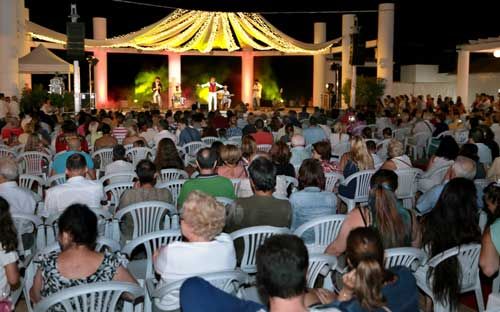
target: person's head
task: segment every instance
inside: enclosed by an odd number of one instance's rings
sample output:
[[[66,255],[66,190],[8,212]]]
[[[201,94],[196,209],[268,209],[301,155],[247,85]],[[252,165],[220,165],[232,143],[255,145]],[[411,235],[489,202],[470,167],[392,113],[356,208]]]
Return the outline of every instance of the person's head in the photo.
[[[272,158],[273,163],[281,165],[285,165],[290,163],[291,153],[290,149],[287,144],[282,141],[279,141],[272,145],[270,152],[271,160]]]
[[[219,141],[214,141],[211,146],[211,150],[215,152],[217,160],[216,162],[216,166],[222,166],[223,164],[223,162],[221,156],[221,149],[223,148],[224,144],[223,142]]]
[[[155,78],[155,82],[158,82],[156,83],[160,82],[160,77],[158,76],[156,77]]]
[[[67,149],[70,151],[77,151],[77,152],[81,151],[81,143],[79,138],[77,137],[72,137],[67,140]]]
[[[106,123],[102,123],[101,128],[102,134],[105,135],[109,135],[111,132],[111,127]]]
[[[476,170],[477,170],[475,161],[467,157],[463,156],[458,156],[452,166],[451,178],[463,178],[467,179],[472,180],[475,178],[476,174]]]
[[[13,221],[11,216],[9,203],[2,197],[0,197],[0,244],[4,252],[15,252],[17,249],[18,240],[17,242],[17,232]]]
[[[345,128],[341,122],[336,122],[333,127],[333,132],[336,133],[345,133]]]
[[[257,151],[257,147],[255,139],[251,136],[250,135],[246,135],[242,137],[242,144],[241,146],[242,156],[248,159],[254,155]]]
[[[300,238],[294,235],[285,234],[271,236],[257,249],[256,259],[257,273],[256,278],[259,291],[264,297],[269,297],[271,301],[274,297],[284,299],[288,299],[299,296],[305,293],[306,289],[306,276],[309,263],[309,255],[304,243]]]
[[[142,140],[137,140],[133,143],[133,147],[145,147],[145,142]]]
[[[259,118],[259,120],[258,118],[255,122],[255,128],[258,130],[263,130],[264,128],[264,122],[263,120]]]
[[[230,117],[229,120],[229,125],[232,127],[236,127],[237,125],[237,117],[238,116],[234,115]]]
[[[425,216],[422,235],[423,246],[429,251],[429,256],[432,257],[448,249],[464,244],[480,242],[480,231],[477,216],[478,212],[476,190],[474,183],[470,180],[463,178],[454,178],[445,185],[435,206],[430,213]],[[451,308],[455,307],[458,301],[458,295],[460,292],[460,285],[459,281],[460,271],[459,264],[456,258],[451,258],[447,260],[446,265],[437,266],[433,271],[432,289],[436,297],[449,300]]]
[[[309,120],[309,123],[311,127],[317,126],[318,122],[318,120],[315,116],[311,116]]]
[[[85,176],[87,172],[87,166],[86,161],[84,156],[78,153],[75,153],[68,158],[66,162],[66,175],[70,178],[78,176],[86,177]]]
[[[449,160],[455,160],[459,153],[459,147],[455,140],[452,136],[446,136],[441,139],[441,140],[438,148],[435,153],[435,156],[445,158]]]
[[[399,141],[395,139],[391,139],[388,145],[388,147],[387,149],[389,158],[392,158],[402,156],[404,153],[404,148],[403,144]]]
[[[356,270],[355,275],[354,293],[362,308],[367,311],[383,307],[386,303],[382,292],[382,288],[384,284],[385,275],[384,264],[384,246],[379,233],[374,227],[358,227],[350,232],[347,238],[346,251],[346,257],[349,267]]]
[[[366,145],[369,153],[371,154],[375,154],[377,151],[376,143],[372,140],[368,140],[367,142],[366,140]]]
[[[94,250],[98,234],[97,227],[97,215],[85,205],[81,204],[73,204],[68,206],[60,216],[58,220],[59,234],[59,242],[63,251],[73,247],[83,246],[91,250]]]
[[[293,136],[294,134],[294,128],[293,124],[289,124],[291,123],[287,124],[286,123],[285,130],[286,134],[290,135],[288,136]]]
[[[355,136],[350,140],[351,148],[350,152],[351,158],[357,165],[360,170],[365,170],[374,168],[374,164],[372,156],[368,152],[366,145],[363,139],[359,136]]]
[[[476,128],[472,128],[469,132],[469,140],[470,138],[473,142],[471,143],[483,143],[484,141],[484,134],[482,130],[478,127],[474,127]]]
[[[227,144],[229,145],[223,145],[221,148],[221,153],[220,155],[223,162],[228,165],[232,166],[236,166],[241,158],[241,150],[235,145]]]
[[[210,148],[206,147],[201,149],[197,152],[196,159],[196,164],[200,171],[204,170],[205,171],[214,171],[217,164],[217,155],[215,151]]]
[[[329,142],[321,141],[317,142],[312,145],[312,157],[315,159],[322,161],[329,161],[331,157],[331,146]]]
[[[155,158],[155,163],[157,170],[168,169],[179,169],[184,170],[184,166],[182,161],[179,155],[176,147],[174,142],[169,138],[162,138],[158,144],[157,150]]]
[[[211,76],[213,77],[210,77],[209,81],[211,82],[209,83],[214,83],[216,81],[215,77]]]
[[[362,133],[362,137],[366,139],[371,139],[372,137],[372,129],[369,127],[365,127],[364,129],[363,127]]]
[[[13,159],[4,157],[5,158],[0,158],[0,183],[8,182],[12,181],[16,181],[19,175],[18,167],[16,162]]]
[[[392,138],[392,129],[388,127],[383,129],[383,135],[384,139],[387,139]]]
[[[467,144],[463,144],[459,152],[459,155],[462,156],[469,158],[476,162],[479,160],[478,152],[478,148],[476,144],[472,143],[465,143]]]
[[[71,120],[65,120],[62,125],[61,128],[63,132],[63,133],[68,134],[76,133],[77,129],[76,124]]]
[[[156,167],[154,163],[148,159],[142,159],[136,166],[136,173],[138,178],[141,185],[155,185],[156,181]]]
[[[326,179],[321,163],[318,160],[314,159],[307,159],[302,162],[300,167],[298,177],[299,185],[299,189],[302,190],[307,187],[317,187],[324,191],[325,187]]]
[[[125,158],[126,150],[124,146],[120,144],[113,146],[113,152],[112,150],[113,156],[113,161],[124,160],[125,160]]]
[[[220,204],[211,196],[195,189],[194,191],[190,192],[183,204],[181,214],[181,230],[183,235],[191,242],[207,242],[212,240],[221,233],[225,224],[225,208]]]
[[[304,147],[305,145],[305,139],[302,135],[298,134],[294,134],[291,138],[291,146],[294,147]]]
[[[483,191],[484,197],[484,203],[486,207],[490,213],[491,217],[488,223],[492,223],[496,219],[500,218],[500,208],[499,210],[500,202],[500,186],[497,182],[493,182],[488,185]]]
[[[162,120],[159,120],[158,124],[158,128],[161,130],[159,131],[164,130],[168,130],[169,128],[168,122],[164,119],[160,119]]]
[[[251,185],[254,190],[268,193],[272,193],[276,185],[276,169],[272,161],[265,157],[259,156],[254,159],[249,165],[248,169]]]

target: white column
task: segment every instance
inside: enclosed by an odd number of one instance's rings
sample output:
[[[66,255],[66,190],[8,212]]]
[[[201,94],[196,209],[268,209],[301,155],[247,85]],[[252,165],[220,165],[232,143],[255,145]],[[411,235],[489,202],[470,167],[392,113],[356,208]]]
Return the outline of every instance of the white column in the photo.
[[[105,107],[108,101],[108,91],[107,68],[107,51],[102,48],[96,48],[94,51],[94,57],[98,58],[98,63],[94,67],[94,88],[96,96],[96,108],[100,109]],[[93,38],[97,40],[102,40],[106,39],[107,35],[107,22],[106,18],[98,17],[93,17]]]
[[[352,66],[349,62],[350,55],[351,41],[351,35],[355,25],[355,20],[356,18],[354,14],[347,14],[342,16],[342,56],[341,60],[342,64],[341,83],[339,90],[343,90],[342,89],[346,81],[351,80],[353,71]],[[345,109],[349,105],[346,101],[344,97],[342,97],[342,108]]]
[[[79,61],[75,60],[73,65],[74,67],[74,105],[75,113],[78,113],[81,109],[81,98],[80,77],[80,70]]]
[[[175,92],[175,88],[178,84],[181,88],[181,54],[176,53],[172,53],[168,55],[168,74],[169,78],[168,83],[168,98],[167,103],[163,103],[167,107],[173,108],[173,104],[171,101]]]
[[[324,93],[326,82],[326,55],[314,55],[313,58],[313,106],[323,107],[322,98],[322,93]],[[326,23],[314,23],[314,44],[322,43],[326,41]]]
[[[18,3],[14,0],[0,0],[0,93],[4,93],[7,96],[18,95],[18,81],[19,77],[18,62],[17,26],[17,9]]]
[[[393,75],[393,63],[394,27],[394,18],[395,8],[393,3],[383,3],[379,5],[378,25],[377,48],[377,78],[385,80],[385,94],[392,95]]]
[[[469,85],[469,73],[470,51],[459,51],[458,54],[457,75],[456,84],[456,92],[457,96],[460,96],[468,112],[471,104],[468,97]]]
[[[26,32],[26,23],[29,19],[29,9],[24,7],[24,0],[18,0],[18,15],[17,19],[18,29],[18,39],[17,37],[18,45],[18,56],[22,57],[30,53],[30,46],[31,38]],[[20,92],[26,84],[30,88],[32,87],[31,78],[31,74],[27,73],[19,74],[18,82],[19,90]]]
[[[245,104],[249,104],[249,108],[253,110],[253,105],[252,94],[254,79],[254,58],[252,50],[248,50],[243,52],[242,57],[241,83],[241,90],[242,102]]]

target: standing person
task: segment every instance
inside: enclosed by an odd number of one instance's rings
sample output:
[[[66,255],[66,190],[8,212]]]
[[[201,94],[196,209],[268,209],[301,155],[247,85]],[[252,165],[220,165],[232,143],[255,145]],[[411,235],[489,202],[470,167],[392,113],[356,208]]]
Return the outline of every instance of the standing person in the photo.
[[[262,85],[257,78],[254,82],[253,89],[253,104],[254,110],[258,110],[260,107],[260,102],[262,95]]]
[[[215,77],[211,76],[209,82],[208,82],[201,85],[196,85],[202,88],[209,88],[208,101],[208,111],[216,110],[217,108],[217,94],[218,88],[223,88],[223,85],[217,83]]]
[[[162,101],[161,96],[161,92],[163,87],[159,77],[157,76],[155,79],[155,80],[152,85],[153,97],[153,103],[158,104],[159,107],[161,107]]]

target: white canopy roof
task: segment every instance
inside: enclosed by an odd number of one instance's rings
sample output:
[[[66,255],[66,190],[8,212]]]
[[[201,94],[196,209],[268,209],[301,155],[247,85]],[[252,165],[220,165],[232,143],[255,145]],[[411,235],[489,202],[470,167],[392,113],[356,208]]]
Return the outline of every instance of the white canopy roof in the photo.
[[[49,50],[41,44],[33,50],[28,54],[24,56],[19,59],[19,73],[43,74],[64,73],[73,73],[73,65],[67,62],[56,55]]]

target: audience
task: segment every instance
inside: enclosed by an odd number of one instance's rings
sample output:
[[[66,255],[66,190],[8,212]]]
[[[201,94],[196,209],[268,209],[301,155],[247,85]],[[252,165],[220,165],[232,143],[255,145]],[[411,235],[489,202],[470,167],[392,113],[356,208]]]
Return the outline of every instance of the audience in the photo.
[[[305,140],[303,136],[299,134],[294,134],[291,139],[291,146],[292,148],[290,149],[291,153],[290,163],[294,166],[300,166],[300,165],[304,160],[309,158],[311,157],[311,153],[306,150],[305,147]]]
[[[160,140],[158,146],[157,144],[157,149],[155,159],[154,159],[157,170],[160,171],[163,169],[176,169],[183,170],[185,169],[183,161],[180,157],[174,142],[170,138],[165,138]]]
[[[500,201],[500,185],[497,183],[492,183],[484,189],[484,199],[488,214],[488,225],[482,236],[480,260],[480,266],[484,274],[489,277],[493,276],[499,270],[500,256],[500,207],[499,209]]]
[[[296,177],[294,166],[290,163],[291,155],[290,149],[286,143],[280,141],[272,145],[270,152],[270,156],[272,161],[276,168],[276,175],[283,175],[291,177]]]
[[[252,136],[248,135],[244,135],[242,138],[242,143],[241,147],[242,155],[242,162],[244,166],[249,165],[250,161],[257,152],[257,145],[255,140]]]
[[[119,143],[118,142],[112,135],[111,132],[111,127],[107,124],[103,122],[101,126],[102,137],[101,137],[95,141],[94,150],[95,151],[106,148],[112,148]]]
[[[30,191],[24,188],[20,188],[16,182],[19,176],[18,171],[18,167],[15,161],[9,158],[0,158],[0,196],[7,201],[10,207],[10,211],[13,213],[34,214],[36,207],[36,203],[35,199]]]
[[[247,176],[245,168],[240,164],[241,156],[241,151],[238,147],[234,145],[229,144],[227,145],[223,145],[221,149],[221,158],[223,165],[217,168],[217,175],[225,177],[231,179],[239,179],[246,178]]]
[[[318,126],[318,121],[316,117],[312,116],[309,120],[309,127],[303,130],[303,135],[305,139],[306,145],[310,145],[321,141],[327,141],[328,139],[325,133],[322,128]]]
[[[273,140],[273,135],[269,132],[265,131],[264,121],[261,119],[257,119],[255,122],[255,126],[256,132],[249,134],[254,138],[257,145],[265,144],[269,145],[273,144],[274,138]]]
[[[159,132],[154,135],[153,140],[155,146],[159,146],[159,144],[161,140],[166,138],[171,140],[174,144],[177,144],[177,137],[169,131],[169,126],[167,121],[162,119],[158,123],[158,128]],[[188,133],[190,132],[186,132],[184,133]]]
[[[91,179],[96,179],[96,173],[94,167],[94,163],[90,155],[86,153],[81,151],[81,144],[79,138],[70,138],[67,143],[68,150],[57,155],[55,157],[53,162],[51,175],[60,174],[65,173],[67,161],[72,155],[76,154],[81,155],[84,159],[86,163],[87,173]]]
[[[124,173],[122,172],[128,173],[134,170],[133,164],[126,160],[126,148],[122,145],[118,144],[113,147],[113,159],[112,157],[113,162],[105,166],[105,175],[117,173]],[[129,182],[129,179],[126,177],[115,177],[110,179],[110,183]]]
[[[331,161],[331,145],[327,142],[317,142],[312,145],[312,158],[320,161],[321,165],[323,169],[324,173],[330,173],[339,171],[337,163]]]
[[[462,156],[466,157],[472,160],[476,163],[476,174],[474,178],[475,179],[482,179],[486,177],[486,169],[483,163],[480,162],[478,154],[478,148],[476,144],[468,143],[464,144],[463,144],[459,152],[459,155]]]
[[[17,231],[14,225],[11,215],[8,202],[0,195],[0,293],[5,297],[0,299],[8,298],[11,290],[14,290],[20,286],[21,277],[20,276],[17,263],[18,259],[17,248],[18,243],[17,238]]]
[[[343,173],[345,179],[351,175],[360,171],[374,169],[374,164],[373,159],[367,149],[366,145],[361,137],[355,135],[351,140],[351,148],[350,152],[344,154],[341,158],[339,168]],[[339,187],[339,194],[347,198],[353,198],[354,196],[356,185],[356,179],[353,179],[347,186],[341,185]]]
[[[196,129],[190,126],[188,121],[186,118],[182,118],[184,119],[179,120],[178,126],[179,136],[178,134],[179,139],[178,142],[180,146],[182,146],[188,143],[197,141],[201,141],[201,136],[200,132]],[[171,141],[173,141],[177,143],[176,139]]]
[[[389,141],[387,150],[388,156],[388,160],[385,161],[381,168],[382,169],[392,170],[407,169],[412,168],[412,163],[410,159],[404,152],[404,147],[402,143],[397,140],[393,139]]]

